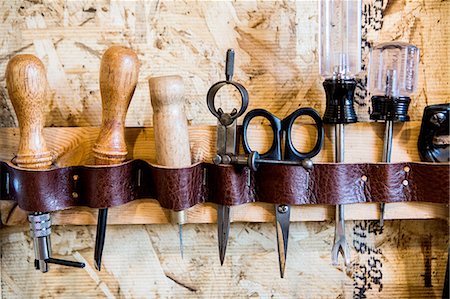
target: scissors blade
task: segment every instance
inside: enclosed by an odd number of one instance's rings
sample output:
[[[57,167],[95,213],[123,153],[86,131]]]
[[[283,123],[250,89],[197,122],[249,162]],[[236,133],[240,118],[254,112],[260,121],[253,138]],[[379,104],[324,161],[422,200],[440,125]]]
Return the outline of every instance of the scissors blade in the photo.
[[[219,205],[217,210],[218,216],[218,241],[219,253],[221,265],[223,265],[225,257],[227,246],[230,227],[230,207],[228,206],[223,205]]]
[[[280,205],[275,205],[276,223],[277,242],[278,250],[280,273],[281,278],[284,278],[284,274],[285,270],[287,253],[288,242],[290,221],[290,206],[282,204]]]

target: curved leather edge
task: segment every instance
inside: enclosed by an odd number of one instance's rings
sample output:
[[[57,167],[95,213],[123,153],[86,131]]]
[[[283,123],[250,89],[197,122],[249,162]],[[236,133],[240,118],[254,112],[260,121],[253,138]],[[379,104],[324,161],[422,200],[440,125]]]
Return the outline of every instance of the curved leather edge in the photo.
[[[156,198],[164,208],[180,211],[206,201],[224,205],[237,205],[257,201],[269,203],[298,205],[305,204],[345,204],[367,202],[400,202],[417,201],[449,204],[449,164],[417,163],[400,163],[384,164],[380,163],[340,164],[331,163],[315,164],[311,170],[307,170],[300,166],[274,165],[263,165],[255,172],[250,171],[249,167],[200,163],[189,167],[175,169],[151,165],[142,160],[132,160],[119,165],[109,166],[76,166],[43,170],[26,170],[5,162],[1,162],[0,183],[1,199],[11,199],[17,201],[20,208],[28,211],[49,212],[77,206],[85,206],[93,208],[102,208],[118,206],[136,199],[149,198]]]

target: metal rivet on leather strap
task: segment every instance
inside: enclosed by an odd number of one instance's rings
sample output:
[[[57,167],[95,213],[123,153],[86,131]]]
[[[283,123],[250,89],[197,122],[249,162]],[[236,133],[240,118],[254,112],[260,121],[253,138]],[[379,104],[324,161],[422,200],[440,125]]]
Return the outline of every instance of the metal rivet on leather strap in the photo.
[[[403,180],[402,184],[405,186],[408,186],[409,183],[408,180]]]
[[[77,175],[73,175],[73,180],[75,181],[79,180],[79,176]]]
[[[76,192],[72,192],[72,197],[74,198],[78,198],[78,193]]]
[[[10,193],[9,186],[10,178],[9,173],[6,173],[6,193],[8,194]]]
[[[137,176],[138,176],[137,179],[137,186],[140,187],[141,185],[142,170],[140,169],[138,169]]]
[[[407,173],[410,171],[410,167],[409,166],[405,166],[403,170]]]
[[[203,179],[202,183],[205,187],[207,180],[207,168],[204,168],[203,171]]]

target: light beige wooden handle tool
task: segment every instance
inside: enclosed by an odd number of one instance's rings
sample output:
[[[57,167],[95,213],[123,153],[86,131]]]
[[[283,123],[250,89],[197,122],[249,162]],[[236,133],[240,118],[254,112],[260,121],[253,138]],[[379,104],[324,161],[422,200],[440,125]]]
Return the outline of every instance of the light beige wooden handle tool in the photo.
[[[184,108],[184,102],[183,98],[184,92],[184,86],[181,76],[166,76],[164,77],[155,77],[149,79],[149,83],[151,102],[153,109],[153,121],[156,149],[156,160],[159,165],[171,167],[185,167],[191,165],[191,158],[187,120]]]
[[[104,54],[101,61],[100,72],[100,89],[102,101],[102,123],[99,135],[93,149],[97,165],[117,164],[122,162],[126,159],[127,151],[124,134],[124,127],[127,111],[138,81],[139,63],[136,53],[132,50],[128,48],[120,46],[112,46]]]
[[[120,46],[112,46],[104,54],[101,61],[100,72],[100,89],[102,101],[102,123],[99,135],[93,148],[95,164],[100,165],[108,165],[121,163],[126,160],[127,151],[124,133],[126,114],[138,81],[139,63],[136,53],[132,50],[128,48]],[[98,217],[94,255],[95,265],[100,272],[101,268],[102,253],[104,246],[106,231],[108,208],[99,209]]]
[[[44,66],[40,60],[33,55],[25,54],[14,56],[9,62],[6,71],[6,81],[8,92],[19,122],[20,138],[18,151],[16,156],[15,163],[20,167],[32,169],[47,169],[52,163],[52,157],[50,152],[47,148],[43,135],[44,118],[42,111],[48,83]]]
[[[185,167],[191,165],[191,158],[187,120],[184,108],[184,102],[183,98],[184,92],[184,85],[181,76],[166,76],[162,77],[154,77],[149,79],[149,86],[151,99],[151,103],[153,108],[153,121],[156,149],[156,159],[158,164],[169,167]],[[182,228],[182,224],[186,223],[186,213],[183,211],[177,212],[171,211],[172,222],[179,224],[180,250],[183,257]]]

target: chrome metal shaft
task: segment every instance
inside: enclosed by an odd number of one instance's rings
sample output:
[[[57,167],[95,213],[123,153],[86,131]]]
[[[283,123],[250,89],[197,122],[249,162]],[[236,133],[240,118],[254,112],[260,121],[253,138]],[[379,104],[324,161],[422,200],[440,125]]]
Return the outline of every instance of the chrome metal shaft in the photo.
[[[334,242],[331,254],[332,262],[333,265],[338,265],[338,258],[340,252],[343,257],[345,266],[348,267],[350,263],[350,250],[346,240],[345,233],[344,205],[337,205],[336,208],[335,229],[335,233]],[[344,124],[335,124],[335,162],[343,162],[345,153],[344,152],[344,146],[345,142],[344,135]]]
[[[51,235],[51,219],[49,213],[33,213],[28,215],[28,219],[30,224],[31,235],[33,239],[35,256],[35,260],[37,261],[36,267],[39,267],[39,270],[44,273],[48,271],[48,264],[46,261],[50,258],[51,254],[50,233]]]
[[[335,127],[335,162],[344,162],[344,154],[345,156],[344,147],[345,142],[344,139],[344,124],[336,124]]]
[[[392,148],[393,138],[393,132],[394,122],[391,120],[387,120],[385,126],[384,143],[382,157],[382,162],[390,163],[391,161]],[[384,225],[385,203],[381,203],[380,206],[380,226]]]
[[[385,131],[384,138],[384,142],[382,162],[385,162],[390,163],[391,161],[392,148],[393,138],[393,132],[394,122],[392,121],[386,121]]]

